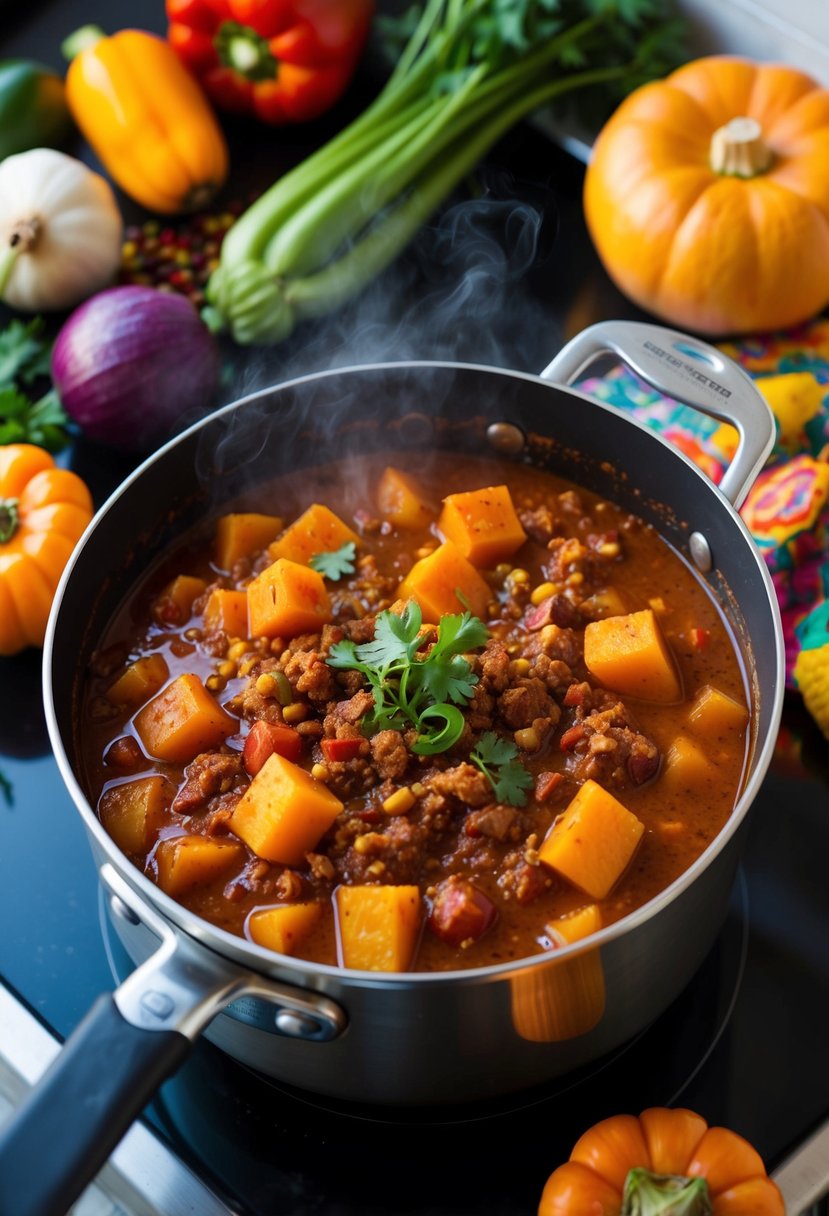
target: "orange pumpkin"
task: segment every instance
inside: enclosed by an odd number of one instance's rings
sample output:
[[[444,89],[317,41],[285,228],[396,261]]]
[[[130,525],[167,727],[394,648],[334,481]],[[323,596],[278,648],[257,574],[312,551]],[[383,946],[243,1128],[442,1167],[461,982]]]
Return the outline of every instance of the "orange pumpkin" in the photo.
[[[787,327],[811,317],[829,301],[829,92],[794,67],[757,63],[737,57],[713,56],[689,63],[661,81],[650,83],[633,92],[611,117],[598,136],[585,179],[584,206],[590,234],[608,273],[625,294],[646,310],[686,329],[714,335]]]
[[[760,1156],[746,1140],[728,1129],[708,1126],[704,1118],[686,1109],[650,1108],[639,1116],[617,1115],[597,1123],[578,1140],[567,1163],[555,1170],[545,1184],[537,1216],[614,1216],[635,1211],[657,1216],[661,1213],[682,1211],[689,1216],[786,1216],[779,1188],[768,1178]]]
[[[76,543],[92,516],[93,508],[90,493],[82,480],[71,471],[57,468],[51,456],[41,448],[27,444],[12,444],[0,448],[0,655],[12,655],[30,645],[42,645],[49,613],[57,584]]]

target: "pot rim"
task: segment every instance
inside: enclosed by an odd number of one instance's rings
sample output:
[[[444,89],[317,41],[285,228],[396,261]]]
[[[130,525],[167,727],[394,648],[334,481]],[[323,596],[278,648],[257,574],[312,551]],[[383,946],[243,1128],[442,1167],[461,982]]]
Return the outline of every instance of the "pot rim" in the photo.
[[[57,586],[44,640],[42,671],[44,709],[49,737],[61,776],[86,829],[137,896],[135,911],[141,916],[141,904],[147,903],[188,937],[259,974],[281,977],[286,970],[313,989],[322,980],[333,980],[345,987],[400,989],[424,986],[473,986],[601,948],[647,923],[688,889],[715,860],[743,824],[768,769],[774,749],[785,694],[785,659],[779,606],[769,571],[738,511],[692,460],[658,433],[639,420],[575,388],[529,372],[483,364],[445,360],[392,360],[328,368],[259,388],[200,418],[150,454],[118,485],[94,515],[74,549]],[[175,901],[132,864],[105,831],[78,780],[63,743],[52,694],[52,673],[55,633],[66,588],[82,553],[104,516],[146,471],[176,446],[243,407],[284,390],[353,373],[430,369],[494,374],[517,379],[576,396],[593,410],[605,411],[635,427],[691,470],[707,493],[714,494],[749,547],[772,614],[776,642],[775,685],[770,694],[769,726],[765,740],[754,755],[748,779],[724,826],[694,862],[656,896],[618,920],[583,939],[549,952],[480,967],[432,972],[382,973],[349,969],[278,954],[212,924]]]

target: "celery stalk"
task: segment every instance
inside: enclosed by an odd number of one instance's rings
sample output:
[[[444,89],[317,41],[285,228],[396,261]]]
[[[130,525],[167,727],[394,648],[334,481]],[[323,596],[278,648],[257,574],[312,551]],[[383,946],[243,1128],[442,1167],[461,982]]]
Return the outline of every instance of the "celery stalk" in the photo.
[[[515,0],[426,0],[417,26],[384,89],[358,118],[309,158],[274,184],[235,224],[223,242],[220,264],[208,283],[206,319],[244,344],[269,344],[285,339],[298,321],[326,314],[360,291],[398,255],[428,217],[511,127],[530,113],[567,93],[593,86],[621,86],[621,92],[672,67],[674,28],[664,20],[661,0]]]

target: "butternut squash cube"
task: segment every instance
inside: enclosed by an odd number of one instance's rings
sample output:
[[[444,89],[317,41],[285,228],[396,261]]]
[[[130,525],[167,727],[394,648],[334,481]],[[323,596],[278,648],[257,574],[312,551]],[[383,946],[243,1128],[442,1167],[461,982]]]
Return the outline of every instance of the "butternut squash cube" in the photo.
[[[687,736],[681,735],[675,738],[665,755],[660,781],[671,790],[697,791],[716,776],[716,766],[696,742]]]
[[[380,513],[397,528],[416,530],[428,528],[437,513],[435,508],[428,500],[413,478],[401,470],[388,466],[384,471],[378,484],[377,493],[377,503]]]
[[[585,629],[585,663],[592,674],[607,688],[619,693],[659,703],[678,702],[682,696],[681,684],[673,657],[654,612],[651,608],[621,616],[614,616],[588,623]]]
[[[166,823],[166,814],[176,792],[172,783],[161,775],[152,775],[125,782],[105,790],[98,803],[98,815],[107,832],[124,853],[130,855],[143,855],[150,849],[159,830]]]
[[[406,971],[413,958],[422,922],[422,908],[419,888],[415,885],[382,885],[350,886],[340,885],[335,892],[338,937],[342,966],[352,969],[391,972]]]
[[[283,522],[281,517],[257,513],[230,513],[218,519],[216,528],[215,549],[215,563],[220,570],[229,572],[239,559],[258,553],[269,545],[277,536],[282,528]]]
[[[557,918],[547,924],[546,929],[548,936],[559,945],[566,945],[580,940],[600,930],[602,926],[602,918],[600,908],[595,904],[589,904]]]
[[[552,826],[539,851],[540,861],[595,899],[604,899],[625,870],[637,848],[644,830],[642,822],[600,785],[589,779],[583,785],[563,813]]]
[[[311,568],[288,559],[278,558],[274,563],[256,577],[247,587],[248,621],[248,633],[250,637],[293,637],[305,632],[315,632],[332,619],[331,604],[323,576]]]
[[[327,507],[321,504],[313,504],[269,546],[269,553],[274,559],[284,558],[294,562],[307,565],[313,555],[318,553],[336,551],[349,542],[360,544],[360,537]]]
[[[200,753],[217,747],[238,728],[238,721],[220,707],[196,674],[184,673],[173,681],[139,711],[134,720],[135,729],[147,753],[159,759],[173,763],[187,763]]]
[[[230,830],[244,841],[256,855],[266,860],[290,866],[301,865],[307,852],[313,849],[343,809],[343,804],[327,787],[302,768],[277,753],[272,753],[255,776],[233,811],[229,824]]]
[[[443,508],[438,520],[437,529],[444,539],[452,541],[463,555],[476,567],[491,568],[513,555],[526,540],[526,534],[515,511],[508,486],[502,485],[467,492],[452,494],[443,500]]]
[[[211,592],[204,609],[204,624],[208,632],[223,630],[229,637],[247,638],[248,620],[248,604],[246,591],[217,588]]]
[[[443,616],[460,612],[468,606],[473,615],[484,618],[491,595],[489,586],[471,563],[465,558],[451,541],[446,541],[431,554],[415,563],[397,590],[398,599],[413,599],[420,605],[425,623],[438,624]]]
[[[107,692],[107,697],[113,704],[131,707],[136,707],[144,703],[162,687],[169,677],[169,669],[163,656],[158,652],[143,657],[128,665],[120,676],[116,679]]]
[[[196,886],[203,886],[222,876],[235,865],[241,864],[245,856],[243,847],[239,843],[194,834],[163,839],[158,844],[154,853],[157,882],[160,888],[175,898]]]
[[[732,733],[743,732],[748,720],[748,709],[731,697],[709,685],[705,685],[697,693],[689,709],[687,717],[688,727],[696,734],[715,740]]]
[[[172,623],[183,623],[188,620],[192,612],[193,603],[206,589],[206,581],[195,576],[181,575],[171,581],[161,592],[156,603],[156,610],[161,618]]]
[[[294,955],[305,938],[321,919],[324,905],[318,901],[256,909],[248,918],[246,925],[247,934],[254,943],[281,954]]]

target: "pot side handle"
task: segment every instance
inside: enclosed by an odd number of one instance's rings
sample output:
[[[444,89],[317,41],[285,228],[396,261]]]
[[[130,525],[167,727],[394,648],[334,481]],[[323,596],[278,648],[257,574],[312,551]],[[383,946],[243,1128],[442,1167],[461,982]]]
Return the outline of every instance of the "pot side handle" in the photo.
[[[56,1059],[0,1132],[0,1215],[8,1216],[63,1216],[96,1174],[160,1086],[185,1061],[202,1030],[219,1011],[238,997],[249,995],[279,1002],[298,1024],[288,1032],[308,1038],[307,1026],[317,1027],[320,1041],[334,1036],[345,1027],[345,1015],[336,1003],[323,996],[266,979],[242,968],[177,930],[139,898],[109,863],[100,869],[100,878],[110,894],[112,911],[133,924],[144,923],[160,941],[160,947],[112,993],[101,996],[74,1031]]]
[[[597,358],[613,354],[637,375],[659,392],[736,428],[739,436],[738,448],[718,488],[736,509],[740,506],[773,447],[776,431],[773,413],[749,376],[731,360],[715,348],[695,338],[661,326],[631,321],[609,321],[593,325],[572,339],[542,372],[541,377],[563,385],[572,385]]]

